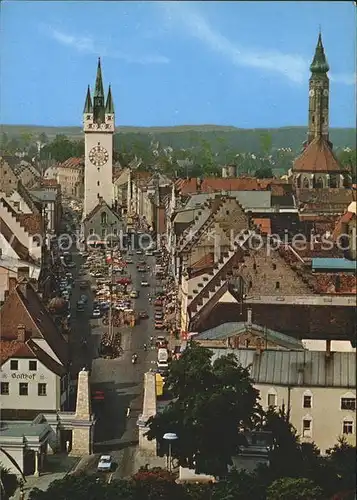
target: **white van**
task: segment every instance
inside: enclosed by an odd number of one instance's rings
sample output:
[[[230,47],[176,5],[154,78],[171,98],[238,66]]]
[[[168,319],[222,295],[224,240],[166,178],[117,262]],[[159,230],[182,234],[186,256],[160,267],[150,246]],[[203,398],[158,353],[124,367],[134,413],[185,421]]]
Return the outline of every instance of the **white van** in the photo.
[[[158,354],[157,359],[159,363],[167,363],[168,361],[168,350],[164,348],[159,348],[158,350]]]

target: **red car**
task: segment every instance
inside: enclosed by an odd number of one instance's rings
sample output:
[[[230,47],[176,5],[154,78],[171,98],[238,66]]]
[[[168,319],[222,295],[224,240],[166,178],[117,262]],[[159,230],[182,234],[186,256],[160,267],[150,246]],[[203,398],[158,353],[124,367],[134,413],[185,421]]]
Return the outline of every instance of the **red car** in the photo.
[[[163,301],[159,299],[157,299],[154,301],[154,305],[157,306],[161,306],[163,305]]]
[[[117,281],[118,284],[125,285],[131,284],[131,279],[127,277],[123,277],[125,278],[121,278],[118,280]]]

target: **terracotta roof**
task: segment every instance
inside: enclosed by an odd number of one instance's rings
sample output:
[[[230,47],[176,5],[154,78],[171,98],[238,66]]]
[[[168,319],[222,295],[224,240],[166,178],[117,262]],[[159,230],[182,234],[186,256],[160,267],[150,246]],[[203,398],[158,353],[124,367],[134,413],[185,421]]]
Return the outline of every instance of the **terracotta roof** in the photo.
[[[152,173],[145,171],[134,171],[132,174],[133,179],[140,180],[146,180],[152,177]]]
[[[271,220],[267,218],[256,218],[252,220],[256,226],[260,228],[261,233],[265,235],[270,235],[271,233]]]
[[[58,165],[59,167],[64,168],[70,168],[75,169],[82,168],[84,165],[84,158],[73,157],[66,160],[66,161]]]
[[[12,358],[22,358],[37,359],[52,372],[60,376],[66,373],[66,369],[52,358],[31,339],[24,342],[17,340],[7,341],[9,340],[0,340],[0,367],[8,360]]]
[[[0,365],[3,365],[8,359],[16,357],[17,358],[30,358],[34,357],[33,353],[29,347],[25,341],[25,343],[20,341],[14,340],[8,341],[10,340],[0,340]]]
[[[211,178],[204,178],[200,184],[200,180],[196,178],[184,179],[179,179],[174,183],[177,189],[182,195],[199,192],[232,191],[241,191],[264,190],[267,188],[272,180],[268,179],[261,180],[254,178],[247,177],[233,178],[221,178],[213,177]]]
[[[57,180],[55,179],[46,179],[42,178],[39,185],[48,187],[46,186],[54,187],[58,186]]]
[[[306,148],[300,156],[294,161],[293,170],[296,172],[314,172],[329,173],[334,172],[339,173],[348,171],[348,169],[343,167],[339,162],[327,141],[322,138],[315,138]]]
[[[68,363],[68,346],[65,340],[57,328],[50,315],[44,306],[31,284],[25,280],[18,284],[8,297],[1,309],[1,334],[3,339],[9,340],[13,340],[17,339],[17,328],[20,323],[24,325],[30,338],[41,338],[45,340],[64,366]]]
[[[42,216],[39,214],[17,214],[16,218],[20,223],[23,228],[31,235],[35,235],[37,234],[39,235],[43,234],[42,221]]]

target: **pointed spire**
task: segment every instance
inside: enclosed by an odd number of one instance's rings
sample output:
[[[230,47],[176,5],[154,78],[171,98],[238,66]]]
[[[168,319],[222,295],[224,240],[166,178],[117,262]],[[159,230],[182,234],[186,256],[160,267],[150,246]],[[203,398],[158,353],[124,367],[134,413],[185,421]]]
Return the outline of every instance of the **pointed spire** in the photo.
[[[106,103],[106,107],[105,112],[108,113],[113,114],[114,112],[114,105],[112,97],[111,89],[111,85],[109,85],[109,86]]]
[[[104,92],[102,74],[101,67],[101,63],[100,58],[98,58],[98,62],[96,79],[94,95],[94,97],[100,97],[104,99]]]
[[[319,33],[318,40],[313,60],[310,66],[310,71],[313,73],[323,74],[327,73],[330,69],[326,58],[322,41],[321,30]]]
[[[83,113],[92,113],[93,111],[92,98],[91,100],[90,86],[88,85],[87,93],[84,108]]]

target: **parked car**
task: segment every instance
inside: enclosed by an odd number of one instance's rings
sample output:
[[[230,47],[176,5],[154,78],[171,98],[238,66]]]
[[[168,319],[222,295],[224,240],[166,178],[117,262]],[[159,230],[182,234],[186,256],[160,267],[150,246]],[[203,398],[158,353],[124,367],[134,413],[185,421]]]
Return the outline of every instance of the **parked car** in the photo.
[[[136,250],[136,252],[137,255],[142,255],[143,253],[144,252],[140,249]]]
[[[132,290],[130,293],[130,298],[135,299],[139,297],[139,292],[135,290]]]
[[[158,319],[158,321],[162,321],[163,319],[163,313],[161,312],[155,312],[154,318],[156,322]]]
[[[102,315],[102,313],[100,309],[98,307],[97,309],[93,309],[92,314],[92,318],[96,319],[101,317]]]
[[[144,280],[141,281],[141,286],[144,287],[148,287],[150,286],[148,281]]]
[[[79,312],[83,312],[85,308],[84,309],[85,304],[80,300],[78,300],[76,306],[76,310]]]
[[[163,321],[158,320],[156,321],[155,322],[155,328],[156,330],[160,330],[164,329],[164,325]]]
[[[79,285],[80,289],[86,289],[88,286],[88,282],[86,281],[81,281]]]
[[[98,464],[97,469],[99,472],[110,472],[112,468],[112,457],[109,455],[102,455],[99,460]]]
[[[132,264],[133,263],[133,259],[129,258],[127,258],[126,261],[127,264]]]
[[[148,315],[147,311],[140,311],[139,314],[139,318],[141,319],[145,319],[149,318],[149,313]]]

